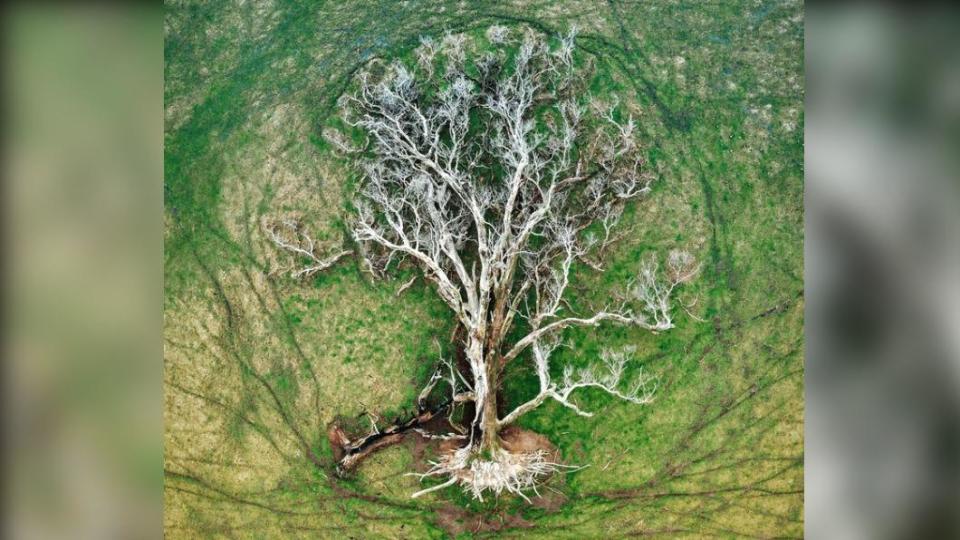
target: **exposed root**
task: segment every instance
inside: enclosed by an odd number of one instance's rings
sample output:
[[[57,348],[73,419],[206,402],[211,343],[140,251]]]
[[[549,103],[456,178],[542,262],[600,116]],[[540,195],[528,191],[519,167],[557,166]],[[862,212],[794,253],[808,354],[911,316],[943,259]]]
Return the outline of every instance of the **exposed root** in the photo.
[[[501,449],[494,451],[491,460],[481,457],[476,447],[468,446],[443,455],[437,462],[431,462],[432,468],[425,473],[413,474],[421,479],[437,476],[449,476],[448,481],[414,493],[413,498],[459,483],[465,491],[482,502],[484,492],[488,491],[498,496],[505,491],[520,496],[529,503],[530,499],[522,491],[530,489],[539,496],[536,483],[554,472],[578,470],[583,467],[565,465],[549,461],[550,452],[541,449],[534,452],[512,452]]]

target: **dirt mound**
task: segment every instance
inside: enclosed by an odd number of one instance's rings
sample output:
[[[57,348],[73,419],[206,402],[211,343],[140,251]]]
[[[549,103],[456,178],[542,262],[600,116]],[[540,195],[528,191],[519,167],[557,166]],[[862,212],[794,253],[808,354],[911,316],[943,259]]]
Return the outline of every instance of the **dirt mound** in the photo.
[[[503,448],[515,453],[534,453],[540,450],[547,452],[548,456],[548,460],[556,462],[559,458],[559,453],[556,447],[544,436],[535,432],[527,430],[514,426],[510,426],[502,430],[500,434]]]
[[[513,426],[509,426],[500,431],[501,444],[504,449],[514,453],[534,453],[540,450],[547,452],[549,460],[556,461],[559,457],[559,453],[556,447],[544,436],[538,433]],[[437,447],[441,454],[452,452],[464,446],[466,441],[458,439],[442,440]]]
[[[448,453],[453,452],[462,447],[466,445],[466,441],[459,439],[447,439],[445,440],[441,440],[438,446],[439,453],[444,454]]]
[[[541,449],[548,453],[548,459],[552,461],[559,459],[559,453],[556,447],[544,436],[535,432],[514,426],[508,426],[500,432],[501,443],[503,448],[514,453],[534,453]],[[442,440],[437,447],[441,454],[452,452],[464,446],[466,441],[458,439]]]

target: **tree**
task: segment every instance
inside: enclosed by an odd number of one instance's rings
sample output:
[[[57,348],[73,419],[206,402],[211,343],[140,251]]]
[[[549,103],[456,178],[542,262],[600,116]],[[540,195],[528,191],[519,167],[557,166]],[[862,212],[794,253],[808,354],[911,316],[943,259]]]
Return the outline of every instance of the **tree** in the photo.
[[[645,170],[634,117],[588,96],[584,88],[588,67],[577,67],[574,30],[550,42],[541,35],[527,31],[514,42],[508,29],[496,25],[487,31],[488,51],[472,54],[465,35],[448,35],[439,43],[423,37],[413,67],[398,61],[361,72],[357,88],[339,100],[346,132],[328,129],[324,136],[338,149],[353,156],[362,176],[351,237],[367,269],[379,277],[402,265],[415,265],[450,309],[462,330],[458,335],[467,367],[461,370],[446,360],[421,393],[421,403],[440,382],[450,388],[450,408],[471,404],[472,413],[461,426],[451,419],[452,432],[439,436],[463,440],[462,447],[441,457],[423,477],[446,477],[445,482],[418,492],[414,496],[457,483],[481,499],[483,491],[518,493],[562,465],[548,460],[546,452],[517,454],[502,447],[499,431],[551,398],[579,415],[591,416],[571,399],[576,390],[593,387],[635,404],[650,403],[655,385],[641,373],[626,377],[632,350],[606,350],[590,368],[565,367],[560,378],[553,377],[550,360],[566,328],[611,323],[631,325],[657,332],[672,329],[671,296],[677,286],[693,277],[698,269],[693,257],[684,251],[670,252],[663,272],[653,257],[644,261],[625,295],[588,316],[572,313],[564,298],[573,265],[578,261],[602,272],[597,256],[616,238],[611,234],[627,202],[649,193],[653,176]],[[539,379],[539,393],[507,413],[498,416],[498,393],[505,367],[518,359],[529,360]],[[327,267],[348,251],[325,259],[315,254],[312,241],[293,224],[286,225],[293,236],[270,229],[271,238],[280,247],[305,257],[310,264],[293,275],[306,275]],[[507,339],[515,329],[521,331],[520,339]]]

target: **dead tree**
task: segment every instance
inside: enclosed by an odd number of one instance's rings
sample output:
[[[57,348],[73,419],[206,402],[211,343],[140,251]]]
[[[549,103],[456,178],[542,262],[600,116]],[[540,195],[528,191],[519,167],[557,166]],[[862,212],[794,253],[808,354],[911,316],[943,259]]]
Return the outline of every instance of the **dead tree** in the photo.
[[[551,358],[566,328],[610,323],[630,325],[657,332],[673,328],[671,297],[676,287],[698,272],[692,256],[682,251],[670,252],[662,269],[655,258],[648,258],[619,299],[591,314],[571,313],[564,299],[572,268],[578,261],[602,270],[593,257],[614,239],[611,232],[627,202],[648,194],[653,177],[645,170],[635,120],[615,103],[605,105],[586,96],[583,82],[589,78],[575,55],[575,30],[552,40],[530,31],[515,37],[504,27],[493,27],[476,43],[461,35],[448,35],[438,42],[422,37],[413,67],[401,61],[375,66],[360,74],[355,92],[346,94],[340,102],[345,131],[328,131],[324,136],[338,149],[353,156],[362,176],[352,235],[367,269],[379,277],[402,264],[417,266],[463,327],[461,346],[470,368],[462,372],[449,363],[430,380],[420,397],[424,398],[441,382],[450,388],[450,408],[472,401],[473,414],[450,433],[433,435],[464,440],[461,448],[442,457],[423,477],[440,477],[446,481],[418,492],[415,496],[458,483],[479,498],[484,491],[521,493],[540,477],[563,466],[548,460],[545,453],[515,454],[501,447],[500,430],[547,400],[554,400],[582,416],[591,416],[572,399],[578,389],[595,388],[636,404],[650,403],[655,385],[646,375],[627,369],[633,350],[607,350],[588,368],[551,370]],[[501,417],[498,413],[498,390],[506,365],[521,359],[529,362],[539,378],[539,393]],[[311,270],[328,262],[310,251],[305,257]],[[521,339],[506,340],[515,327],[523,332]]]

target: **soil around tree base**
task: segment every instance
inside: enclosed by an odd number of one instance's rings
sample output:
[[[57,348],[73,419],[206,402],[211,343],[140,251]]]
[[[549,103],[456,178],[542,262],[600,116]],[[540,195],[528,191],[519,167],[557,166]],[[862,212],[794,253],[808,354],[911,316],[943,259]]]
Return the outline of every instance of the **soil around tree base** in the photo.
[[[509,426],[500,431],[500,435],[503,448],[514,453],[534,453],[541,450],[547,453],[547,460],[555,462],[559,462],[560,457],[558,449],[552,444],[546,436],[532,431],[523,429],[516,426]]]
[[[501,447],[506,450],[515,453],[535,453],[540,450],[546,451],[548,460],[556,462],[559,458],[559,451],[544,435],[514,426],[508,426],[500,431]],[[467,441],[455,439],[443,440],[438,447],[441,454],[452,452],[466,445]]]

